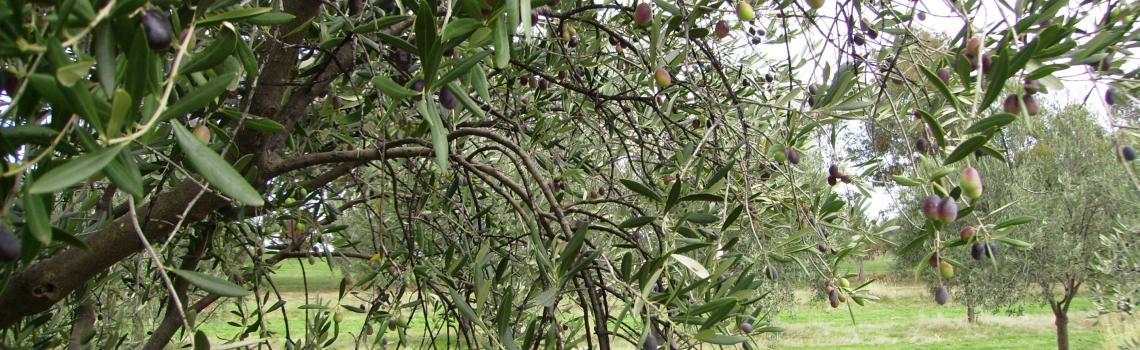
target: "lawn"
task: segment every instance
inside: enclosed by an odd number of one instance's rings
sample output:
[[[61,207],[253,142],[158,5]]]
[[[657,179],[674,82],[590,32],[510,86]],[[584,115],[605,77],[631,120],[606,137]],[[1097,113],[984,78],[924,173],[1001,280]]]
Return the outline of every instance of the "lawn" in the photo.
[[[926,289],[905,279],[895,279],[896,282],[875,283],[871,288],[883,300],[863,307],[854,306],[855,323],[846,308],[832,309],[819,300],[812,300],[806,291],[796,293],[796,304],[778,320],[778,325],[786,329],[785,333],[754,338],[764,347],[776,349],[970,349],[1046,349],[1055,347],[1053,318],[1046,306],[1028,304],[1023,315],[1007,315],[1003,313],[983,312],[977,324],[967,324],[965,307],[952,301],[944,306],[938,306],[931,301]],[[318,312],[300,308],[306,304],[305,275],[308,282],[308,303],[335,306],[341,275],[332,271],[322,262],[311,265],[300,260],[282,262],[273,279],[287,302],[284,308],[289,318],[288,326],[296,338],[305,333],[306,313]],[[1070,316],[1070,338],[1072,349],[1100,349],[1120,342],[1124,335],[1137,334],[1138,327],[1136,318],[1123,320],[1093,319],[1094,307],[1086,297],[1074,302]],[[220,304],[200,317],[204,323],[200,328],[215,338],[215,345],[231,341],[240,328],[226,323],[241,320],[231,313],[238,309],[235,302]],[[344,311],[340,337],[331,342],[331,348],[354,348],[356,335],[363,325],[363,315]],[[406,345],[411,348],[421,348],[424,327],[422,313],[410,321]],[[284,338],[286,323],[282,322],[281,311],[266,315],[266,326],[279,338]],[[879,259],[865,263],[865,272],[874,275],[888,274],[891,260]],[[245,309],[248,313],[255,306],[252,300],[246,300]],[[622,348],[633,349],[632,345],[626,344]],[[854,273],[856,266],[846,266]],[[281,340],[273,339],[275,345],[281,344]]]

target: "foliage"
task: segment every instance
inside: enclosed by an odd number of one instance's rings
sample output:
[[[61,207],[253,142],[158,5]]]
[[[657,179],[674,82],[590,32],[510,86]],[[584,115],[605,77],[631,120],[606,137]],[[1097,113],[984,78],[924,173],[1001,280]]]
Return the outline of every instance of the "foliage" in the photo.
[[[976,151],[1002,160],[993,138],[1023,117],[985,113],[1010,88],[1031,77],[1058,87],[1055,70],[1089,63],[1129,101],[1136,88],[1124,68],[1138,5],[1092,2],[1108,9],[1101,17],[1060,0],[1015,4],[1016,19],[991,26],[970,22],[983,4],[957,1],[952,12],[963,24],[961,33],[943,42],[917,37],[918,3],[835,3],[786,1],[754,4],[755,21],[739,22],[724,1],[653,2],[635,25],[633,3],[522,1],[236,2],[232,1],[46,0],[0,7],[0,56],[6,101],[0,138],[6,166],[0,182],[4,228],[19,237],[19,253],[0,269],[0,338],[14,346],[54,347],[64,344],[159,349],[175,340],[201,347],[210,336],[197,328],[196,315],[224,298],[255,299],[256,308],[239,308],[241,334],[224,335],[229,347],[266,341],[316,349],[349,335],[362,345],[401,339],[413,317],[423,320],[432,338],[455,337],[461,346],[482,348],[599,347],[655,340],[676,346],[753,343],[754,335],[781,331],[772,321],[793,282],[805,282],[849,306],[875,300],[863,284],[849,284],[836,270],[846,258],[864,255],[892,226],[863,223],[862,205],[874,187],[875,162],[850,166],[835,188],[824,182],[827,165],[845,162],[838,137],[850,124],[892,118],[907,145],[918,132],[938,146],[895,178],[930,193],[949,194],[963,160]],[[277,262],[296,258],[323,259],[329,269],[348,270],[336,299],[296,306],[282,298],[270,273]],[[307,324],[275,335],[264,326],[264,314],[300,311]],[[934,248],[944,247],[947,223],[920,219]],[[974,213],[976,201],[962,201],[957,218],[999,226]],[[345,312],[365,314],[363,328],[352,333],[339,326]],[[889,84],[904,86],[912,97],[903,106],[883,93]],[[710,29],[718,19],[728,21],[733,32],[723,39]],[[915,50],[939,52],[931,61],[907,62]],[[943,67],[954,73],[954,83],[943,81],[934,70]],[[370,269],[347,268],[348,260],[368,261]],[[917,120],[904,124],[910,109],[922,110]],[[1027,99],[1020,114],[1034,114]]]

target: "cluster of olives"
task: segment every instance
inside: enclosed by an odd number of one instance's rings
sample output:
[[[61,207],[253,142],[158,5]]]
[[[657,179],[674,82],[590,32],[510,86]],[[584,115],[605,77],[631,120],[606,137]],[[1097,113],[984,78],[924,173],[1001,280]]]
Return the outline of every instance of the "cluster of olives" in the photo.
[[[1038,81],[1034,80],[1026,80],[1023,85],[1025,94],[1020,96],[1020,100],[1017,94],[1011,94],[1003,101],[1003,110],[1008,113],[1015,114],[1020,114],[1022,105],[1024,106],[1026,114],[1031,115],[1037,115],[1040,111],[1040,106],[1033,96],[1040,90],[1040,85]]]
[[[829,175],[827,179],[828,184],[832,186],[836,185],[840,180],[845,183],[851,183],[852,179],[839,168],[838,165],[832,164],[828,169]]]

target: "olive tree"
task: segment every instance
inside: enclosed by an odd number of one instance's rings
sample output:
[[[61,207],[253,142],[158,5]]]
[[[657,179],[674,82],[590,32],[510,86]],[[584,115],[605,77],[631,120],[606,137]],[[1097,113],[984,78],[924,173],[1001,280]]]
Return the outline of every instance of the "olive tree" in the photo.
[[[1080,106],[1070,106],[1033,119],[1024,126],[1013,127],[1006,131],[1001,143],[1012,156],[1011,165],[985,161],[987,200],[980,212],[1000,223],[992,226],[964,224],[956,228],[960,234],[954,245],[971,246],[968,252],[954,252],[941,256],[959,266],[969,266],[965,274],[957,273],[950,279],[963,288],[967,305],[1000,306],[1010,307],[1039,302],[1049,306],[1055,318],[1058,349],[1068,349],[1068,309],[1082,288],[1092,284],[1111,285],[1115,277],[1096,272],[1105,268],[1119,269],[1122,257],[1104,258],[1100,256],[1119,251],[1118,245],[1129,244],[1131,238],[1108,239],[1119,224],[1135,222],[1129,214],[1137,208],[1137,190],[1120,184],[1128,183],[1127,174],[1117,166],[1122,161],[1114,154],[1115,142],[1089,112]],[[905,246],[900,261],[914,266],[929,279],[936,280],[939,271],[925,268],[927,261]],[[1114,297],[1111,293],[1099,297]]]
[[[1057,85],[1053,71],[1088,64],[1129,101],[1136,86],[1123,73],[1137,5],[1095,1],[1080,6],[1062,1],[1016,3],[1006,21],[974,23],[985,3],[955,2],[940,15],[962,29],[949,40],[935,44],[921,39],[916,26],[930,10],[918,2],[634,2],[522,1],[229,1],[45,0],[0,7],[0,62],[3,82],[2,173],[0,336],[13,346],[165,348],[223,340],[231,346],[264,342],[309,348],[327,347],[343,335],[366,347],[407,336],[412,318],[424,323],[425,340],[451,347],[506,348],[611,348],[618,342],[678,348],[704,343],[750,344],[758,333],[780,331],[772,322],[779,299],[793,288],[780,272],[794,270],[836,306],[874,299],[835,273],[838,264],[881,238],[882,230],[852,223],[854,206],[876,180],[859,174],[826,173],[849,191],[842,196],[825,181],[825,165],[841,162],[839,134],[852,123],[905,119],[916,108],[921,119],[897,127],[930,129],[927,161],[955,169],[975,150],[1001,158],[991,138],[1020,115],[982,113],[1026,78]],[[358,261],[371,269],[344,279],[337,301],[305,301],[306,323],[273,335],[264,324],[269,314],[303,312],[282,298],[270,273],[280,261],[298,258],[322,259],[332,268]],[[241,320],[238,335],[207,334],[199,325],[217,303],[232,303]],[[944,176],[911,166],[901,176],[943,196],[949,187]],[[351,334],[339,327],[345,311],[364,315],[365,325]],[[883,92],[893,83],[907,88],[911,106],[902,106]],[[930,219],[929,241],[941,248],[943,223]],[[970,217],[971,202],[962,202],[963,212],[944,210],[941,221]],[[914,50],[941,54],[919,65],[905,58]],[[1031,99],[1015,98],[1015,106],[1034,115]],[[898,137],[913,145],[913,130],[898,130]]]

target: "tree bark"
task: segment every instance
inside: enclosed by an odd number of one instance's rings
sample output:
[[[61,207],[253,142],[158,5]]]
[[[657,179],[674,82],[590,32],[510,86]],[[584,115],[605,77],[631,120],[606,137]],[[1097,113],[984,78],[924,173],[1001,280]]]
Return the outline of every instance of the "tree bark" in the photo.
[[[973,305],[968,305],[967,310],[968,323],[972,324],[977,323],[977,316],[976,311]]]
[[[1057,350],[1069,350],[1068,321],[1067,312],[1063,311],[1058,311],[1058,308],[1054,308],[1055,322],[1057,337]]]
[[[141,250],[142,246],[131,222],[132,218],[124,213],[95,233],[86,236],[85,241],[89,249],[70,248],[32,265],[12,277],[0,296],[0,328],[8,328],[20,321],[22,317],[47,310],[71,292],[93,277]],[[327,67],[308,81],[306,85],[295,90],[287,101],[283,101],[284,87],[280,85],[294,74],[297,46],[284,43],[291,40],[300,41],[301,34],[269,41],[283,49],[268,51],[268,57],[287,58],[288,64],[266,64],[260,73],[258,82],[276,87],[257,88],[252,98],[251,113],[265,116],[286,126],[286,130],[268,135],[245,128],[238,131],[239,148],[256,154],[257,164],[265,169],[265,164],[274,159],[284,139],[298,120],[308,115],[308,105],[328,92],[328,85],[335,76],[351,69],[352,45],[341,45]],[[188,225],[201,221],[210,213],[228,204],[229,200],[203,188],[192,181],[184,181],[153,197],[149,203],[140,205],[137,212],[139,224],[147,241],[158,241],[166,238],[179,222]],[[285,11],[298,17],[285,28],[295,28],[316,15],[322,3],[314,1],[284,1]],[[263,188],[269,176],[252,182],[256,188]],[[200,192],[201,197],[189,211],[187,206]]]
[[[865,280],[864,279],[864,259],[859,259],[858,264],[858,279],[861,281]]]

